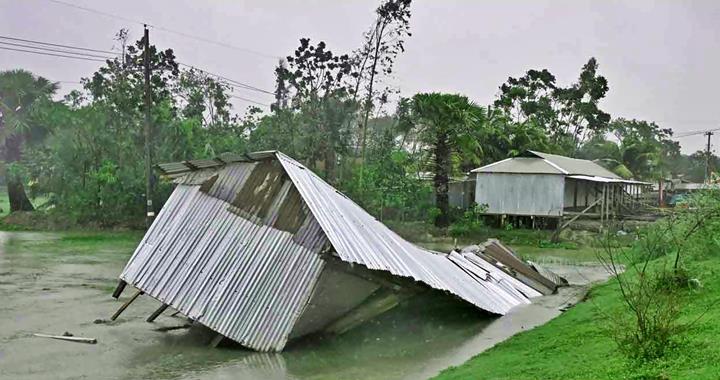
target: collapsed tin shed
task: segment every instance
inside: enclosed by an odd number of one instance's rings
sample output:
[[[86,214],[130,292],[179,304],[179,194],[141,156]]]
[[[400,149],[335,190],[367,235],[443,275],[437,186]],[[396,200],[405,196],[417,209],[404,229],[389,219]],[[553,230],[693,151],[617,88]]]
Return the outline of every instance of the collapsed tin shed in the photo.
[[[476,256],[471,261],[462,256],[441,254],[418,247],[401,238],[307,168],[280,152],[270,151],[238,156],[226,155],[219,158],[160,165],[163,175],[174,178],[177,186],[120,275],[120,279],[218,333],[247,347],[260,351],[281,351],[290,339],[319,331],[342,332],[362,322],[362,318],[389,309],[405,297],[428,288],[445,292],[490,313],[503,314],[540,293]]]

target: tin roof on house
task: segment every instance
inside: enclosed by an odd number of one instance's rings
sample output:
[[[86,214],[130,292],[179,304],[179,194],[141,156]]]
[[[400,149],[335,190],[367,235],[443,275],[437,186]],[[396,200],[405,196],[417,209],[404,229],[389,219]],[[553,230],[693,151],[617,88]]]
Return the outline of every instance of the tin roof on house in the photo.
[[[505,159],[473,170],[471,172],[480,173],[507,173],[532,174],[582,175],[593,177],[599,177],[615,179],[621,179],[621,177],[592,161],[533,151],[527,151],[523,156]]]
[[[454,255],[439,254],[417,246],[403,239],[308,169],[284,154],[272,151],[240,155],[225,155],[213,160],[200,160],[158,165],[164,175],[175,179],[178,185],[141,242],[120,276],[123,280],[211,329],[248,347],[262,351],[279,351],[284,347],[296,322],[303,313],[329,256],[370,269],[408,278],[448,293],[491,313],[502,314],[540,294],[511,276],[496,270],[488,263],[470,262]]]

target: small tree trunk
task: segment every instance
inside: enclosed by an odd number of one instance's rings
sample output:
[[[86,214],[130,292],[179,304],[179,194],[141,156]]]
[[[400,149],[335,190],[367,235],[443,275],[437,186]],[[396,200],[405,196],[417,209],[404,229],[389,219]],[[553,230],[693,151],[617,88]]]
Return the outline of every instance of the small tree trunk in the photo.
[[[449,225],[449,207],[448,186],[449,176],[451,168],[450,161],[450,147],[448,143],[448,137],[445,133],[438,136],[435,148],[435,168],[434,183],[436,199],[436,206],[440,211],[439,215],[435,218],[435,225],[443,229]]]
[[[11,212],[20,211],[32,211],[35,209],[27,196],[21,179],[6,169],[7,188]],[[23,140],[23,136],[19,134],[7,137],[5,144],[5,160],[8,165],[19,161],[21,157],[21,147]]]
[[[325,148],[325,159],[324,157],[325,165],[325,180],[332,185],[334,185],[336,181],[336,161],[337,159],[333,144],[330,142],[328,142]]]
[[[13,177],[8,177],[8,182],[7,186],[10,206],[10,212],[21,211],[33,211],[34,208],[27,196],[22,183],[23,182]]]

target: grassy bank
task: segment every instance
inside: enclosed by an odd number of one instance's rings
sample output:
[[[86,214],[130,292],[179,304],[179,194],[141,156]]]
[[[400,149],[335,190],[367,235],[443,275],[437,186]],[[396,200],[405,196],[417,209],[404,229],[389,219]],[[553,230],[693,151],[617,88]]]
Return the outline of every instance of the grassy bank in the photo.
[[[634,359],[624,356],[613,336],[638,336],[637,324],[614,324],[619,315],[633,322],[634,315],[630,311],[615,279],[592,288],[587,300],[544,325],[522,333],[478,355],[461,366],[446,369],[435,380],[475,379],[720,379],[720,345],[716,339],[720,334],[720,306],[720,239],[720,194],[713,197],[699,198],[695,207],[676,217],[671,216],[642,232],[640,239],[622,257],[630,270],[621,275],[626,283],[649,283],[649,302],[662,302],[664,295],[673,294],[671,303],[679,312],[678,326],[683,327],[667,342],[653,335],[665,350],[663,355]],[[676,272],[672,270],[677,252],[681,252],[680,271]],[[658,322],[668,314],[649,314]],[[687,274],[680,277],[662,277],[664,273]],[[634,347],[623,343],[623,348]],[[658,278],[666,280],[653,283]],[[628,265],[640,262],[638,266]]]
[[[605,331],[612,327],[608,321],[600,317],[599,308],[606,310],[622,307],[622,301],[615,282],[600,285],[593,289],[587,302],[580,304],[547,324],[518,335],[477,356],[459,367],[446,369],[435,380],[476,379],[717,379],[720,374],[720,344],[716,341],[720,333],[720,309],[711,306],[720,296],[720,262],[714,259],[695,262],[690,268],[703,283],[703,288],[688,297],[689,302],[684,309],[682,319],[686,321],[698,320],[665,358],[638,366],[632,365],[621,356],[615,343]]]

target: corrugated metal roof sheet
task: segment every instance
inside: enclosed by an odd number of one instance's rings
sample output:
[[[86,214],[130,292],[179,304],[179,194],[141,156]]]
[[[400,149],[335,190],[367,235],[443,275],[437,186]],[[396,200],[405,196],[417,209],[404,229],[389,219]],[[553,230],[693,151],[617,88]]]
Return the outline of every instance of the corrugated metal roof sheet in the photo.
[[[584,175],[620,179],[621,177],[607,169],[592,161],[567,157],[558,155],[534,151],[528,151],[531,153],[553,163],[561,168],[571,175]]]
[[[508,300],[498,296],[499,289],[491,282],[469,281],[462,269],[452,263],[448,258],[417,246],[405,240],[370,215],[351,200],[328,184],[311,171],[280,152],[278,156],[287,172],[292,179],[338,254],[342,260],[364,265],[370,269],[384,270],[399,276],[409,277],[422,282],[436,289],[448,291],[485,310],[502,315],[515,305],[530,302],[524,297],[512,297]],[[518,281],[513,279],[517,286],[525,286]]]
[[[341,260],[413,279],[436,289],[443,290],[492,313],[503,314],[537,294],[515,279],[507,276],[479,258],[469,259],[455,253],[443,255],[418,247],[404,240],[305,167],[280,152],[261,152],[235,161],[211,166],[209,160],[205,170],[194,170],[201,165],[184,165],[188,170],[169,165],[179,184],[134,253],[120,277],[129,283],[212,329],[248,347],[262,351],[279,351],[284,347],[294,324],[302,313],[324,266],[321,253],[331,246]]]
[[[560,170],[546,161],[545,160],[531,157],[516,157],[496,162],[473,170],[471,172],[480,173],[510,173],[533,174],[556,174],[560,175],[564,173]]]
[[[622,178],[596,163],[588,160],[578,159],[557,155],[533,151],[528,151],[525,156],[506,159],[472,170],[472,172],[479,173],[507,173],[530,174],[553,174],[576,175],[583,175],[593,177],[599,177],[615,179],[620,179]]]
[[[631,184],[635,184],[652,185],[652,183],[640,181],[633,180],[629,180],[613,178],[600,177],[596,176],[575,175],[571,175],[567,177],[570,178],[577,179],[595,182],[608,183],[616,183]]]

